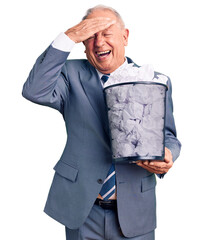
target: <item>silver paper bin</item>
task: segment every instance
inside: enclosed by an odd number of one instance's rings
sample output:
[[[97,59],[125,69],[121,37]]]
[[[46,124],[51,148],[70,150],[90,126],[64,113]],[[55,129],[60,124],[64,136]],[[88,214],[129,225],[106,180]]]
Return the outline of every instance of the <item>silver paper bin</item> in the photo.
[[[111,138],[112,156],[114,162],[127,162],[139,160],[163,160],[165,153],[165,137],[164,130],[165,126],[166,96],[167,86],[161,83],[141,81],[136,82],[128,82],[116,84],[104,88],[104,92],[108,111],[108,115],[110,134]]]

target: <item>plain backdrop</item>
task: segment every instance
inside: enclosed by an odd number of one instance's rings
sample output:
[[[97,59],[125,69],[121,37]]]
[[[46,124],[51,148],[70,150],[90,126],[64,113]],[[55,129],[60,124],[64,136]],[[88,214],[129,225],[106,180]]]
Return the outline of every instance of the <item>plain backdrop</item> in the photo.
[[[93,0],[79,1],[57,0],[17,0],[19,1],[9,0],[0,3],[0,62],[0,110],[1,114],[0,121],[0,168],[0,239],[5,240],[17,239],[24,240],[48,239],[52,240],[65,240],[64,226],[42,213],[54,172],[53,167],[59,159],[65,145],[66,139],[65,127],[62,117],[59,112],[50,108],[37,105],[26,100],[21,96],[22,87],[37,57],[43,52],[59,33],[79,23],[87,8],[100,4],[111,6],[119,11],[130,31],[129,44],[126,50],[126,55],[133,59],[137,64],[152,64],[156,70],[171,77],[173,88],[174,114],[179,139],[182,143],[182,150],[181,155],[164,179],[157,179],[157,207],[158,227],[156,231],[156,240],[187,239],[203,239],[202,227],[203,203],[202,184],[202,140],[203,136],[202,125],[202,100],[203,76],[202,71],[203,47],[202,24],[203,20],[201,0],[141,0],[126,1],[106,0],[101,1]],[[69,58],[85,58],[83,44],[77,44],[73,50]]]

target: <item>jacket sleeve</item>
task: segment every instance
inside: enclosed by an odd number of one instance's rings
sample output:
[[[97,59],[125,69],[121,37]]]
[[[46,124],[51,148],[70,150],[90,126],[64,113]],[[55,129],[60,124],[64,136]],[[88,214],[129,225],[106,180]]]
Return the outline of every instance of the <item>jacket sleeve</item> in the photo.
[[[173,110],[172,91],[172,86],[171,81],[168,77],[168,90],[166,93],[166,106],[165,125],[165,147],[166,147],[171,151],[173,159],[173,162],[177,159],[180,154],[181,147],[181,143],[180,142],[177,138],[177,134],[176,129],[175,122],[173,114]],[[156,175],[160,178],[162,178],[166,175],[164,174],[158,174]]]
[[[168,90],[166,94],[166,110],[165,129],[165,147],[166,147],[171,151],[173,158],[173,162],[177,159],[180,153],[181,145],[180,141],[177,139],[177,135],[175,123],[173,114],[173,110],[172,93],[172,86],[171,81],[172,80],[168,79]]]
[[[38,58],[31,71],[23,87],[22,95],[27,99],[35,103],[47,106],[54,108],[58,110],[63,114],[63,107],[64,101],[68,98],[69,92],[69,83],[65,68],[63,67],[70,52],[64,52],[54,48],[50,45]]]

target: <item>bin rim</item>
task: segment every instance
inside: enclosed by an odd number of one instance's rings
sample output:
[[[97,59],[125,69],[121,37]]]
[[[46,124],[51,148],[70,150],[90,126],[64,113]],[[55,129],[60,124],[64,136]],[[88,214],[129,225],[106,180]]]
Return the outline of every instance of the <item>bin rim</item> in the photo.
[[[154,161],[152,160],[164,161],[165,154],[165,150],[164,148],[163,154],[160,156],[136,156],[120,157],[112,157],[112,162],[115,163],[123,163],[136,161],[140,160],[141,161],[147,161],[145,160]]]
[[[161,83],[157,82],[149,81],[132,81],[134,82],[130,81],[132,82],[125,82],[113,84],[103,88],[103,92],[104,91],[109,88],[118,86],[123,85],[133,84],[133,85],[137,84],[141,84],[154,85],[161,85],[165,87],[166,87],[166,92],[168,89],[168,85],[166,84]]]

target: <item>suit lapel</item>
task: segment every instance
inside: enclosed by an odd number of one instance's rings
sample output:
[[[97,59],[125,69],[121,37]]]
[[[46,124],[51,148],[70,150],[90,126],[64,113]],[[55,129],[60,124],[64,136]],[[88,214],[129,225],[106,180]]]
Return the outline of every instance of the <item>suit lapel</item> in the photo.
[[[136,67],[140,67],[140,66],[133,62],[131,58],[127,57],[126,56],[128,64],[134,63],[135,68]]]
[[[107,110],[106,106],[105,99],[102,86],[98,75],[94,67],[92,67],[90,63],[88,62],[87,61],[84,67],[80,73],[80,79],[83,86],[84,90],[91,105],[100,120],[101,121],[105,131],[109,137],[108,120]]]
[[[80,74],[80,79],[83,86],[84,90],[91,105],[97,115],[99,119],[102,123],[104,129],[108,136],[109,136],[109,131],[108,116],[106,104],[102,86],[98,75],[94,67],[87,61],[79,74]],[[129,63],[134,63],[131,59],[127,57],[128,64]],[[138,66],[134,62],[135,66],[140,67]]]

